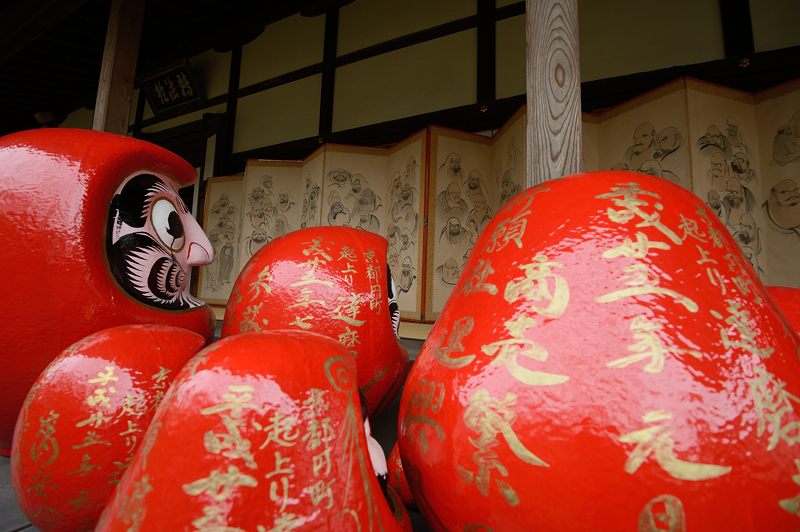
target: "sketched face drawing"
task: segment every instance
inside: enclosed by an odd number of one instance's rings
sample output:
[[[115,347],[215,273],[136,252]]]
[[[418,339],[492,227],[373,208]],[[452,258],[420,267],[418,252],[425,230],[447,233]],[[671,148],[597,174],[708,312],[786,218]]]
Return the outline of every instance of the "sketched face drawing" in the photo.
[[[740,217],[736,232],[736,239],[743,244],[747,245],[755,241],[757,234],[757,229],[755,220],[752,214],[745,212]]]
[[[393,180],[392,185],[391,196],[394,198],[399,198],[403,189],[403,185],[401,179],[402,178],[398,174]]]
[[[407,292],[409,291],[413,282],[414,278],[413,268],[410,257],[404,257],[401,266],[399,285],[402,291]]]
[[[413,188],[408,184],[404,185],[402,190],[401,197],[402,202],[407,204],[412,202],[414,198],[413,194],[414,194]]]
[[[397,272],[400,262],[399,256],[399,252],[394,248],[390,247],[388,252],[387,261],[389,265],[390,271]]]
[[[461,227],[460,222],[457,218],[453,217],[448,220],[448,233],[451,238],[459,237],[461,233]]]
[[[250,202],[252,206],[261,205],[266,195],[265,190],[261,187],[256,186],[250,194]]]
[[[517,186],[512,180],[510,171],[506,171],[503,175],[501,183],[501,200],[504,202],[516,194],[517,190]]]
[[[266,242],[268,238],[268,234],[265,228],[260,227],[253,230],[251,237],[251,241],[256,244],[262,244]]]
[[[446,195],[447,203],[449,207],[455,207],[460,206],[461,200],[459,186],[455,183],[450,183],[446,190]]]
[[[359,175],[353,175],[350,180],[351,184],[351,190],[353,194],[359,194],[362,189],[362,181]]]
[[[743,186],[735,179],[729,179],[726,183],[726,189],[723,201],[725,205],[731,208],[738,208],[745,202]]]
[[[458,154],[452,153],[448,155],[447,162],[447,166],[448,172],[452,175],[456,175],[460,174],[462,169],[461,164],[461,158]]]
[[[654,158],[658,159],[662,159],[677,150],[681,146],[682,140],[682,136],[677,128],[670,126],[662,129],[658,134],[655,145]]]
[[[351,177],[350,172],[344,169],[334,169],[329,172],[328,176],[332,183],[341,187],[345,185],[350,178]]]
[[[766,204],[767,214],[771,222],[781,229],[790,230],[800,237],[800,188],[794,179],[784,179],[771,188],[770,195]]]
[[[255,207],[251,212],[251,224],[255,227],[266,225],[269,219],[266,210],[262,207]]]
[[[644,122],[638,126],[634,132],[632,148],[633,153],[640,154],[649,148],[653,144],[655,133],[654,125],[648,122]]]
[[[275,219],[273,226],[274,232],[276,237],[285,236],[287,229],[287,221],[285,215],[277,215]]]
[[[287,212],[293,203],[289,192],[287,189],[282,189],[278,195],[278,209],[282,212]]]
[[[481,177],[480,172],[476,171],[471,171],[467,179],[467,186],[470,190],[474,190],[476,191],[480,189],[480,181]]]
[[[711,158],[710,163],[710,174],[712,178],[716,178],[723,177],[725,174],[726,163],[725,162],[724,156],[719,153],[714,153]]]
[[[449,258],[441,267],[441,279],[444,283],[448,284],[453,285],[457,282],[459,276],[458,265],[454,258]]]
[[[774,188],[775,199],[777,204],[784,207],[795,207],[800,205],[800,188],[792,179],[786,179],[777,184]]]
[[[377,209],[377,199],[375,194],[372,189],[366,188],[368,189],[364,189],[358,200],[358,209],[363,212],[371,212]]]
[[[742,152],[737,152],[731,162],[731,167],[734,172],[738,174],[747,174],[750,169],[750,163],[747,155]]]

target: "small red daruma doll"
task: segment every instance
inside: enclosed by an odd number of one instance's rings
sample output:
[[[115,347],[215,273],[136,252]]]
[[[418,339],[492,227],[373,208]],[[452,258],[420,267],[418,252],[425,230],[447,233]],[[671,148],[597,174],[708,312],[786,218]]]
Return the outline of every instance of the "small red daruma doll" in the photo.
[[[5,301],[13,302],[14,311],[6,316],[0,329],[4,340],[0,353],[0,453],[7,455],[16,418],[27,391],[41,371],[62,349],[96,331],[121,324],[157,323],[186,328],[209,338],[213,332],[213,313],[209,307],[189,294],[190,267],[211,262],[213,250],[207,238],[178,195],[178,187],[196,180],[195,170],[185,161],[160,147],[132,138],[87,130],[41,129],[0,137],[0,232],[3,236],[0,261],[4,265]]]
[[[183,368],[156,412],[142,444],[103,513],[96,530],[251,530],[396,530],[410,527],[400,504],[392,510],[383,495],[371,463],[353,361],[343,346],[326,336],[300,331],[270,331],[238,334],[223,339],[204,349]]]
[[[461,276],[409,374],[400,403],[399,447],[403,466],[416,503],[434,530],[616,530],[663,531],[794,530],[800,525],[800,365],[798,343],[728,231],[697,196],[663,179],[626,172],[598,172],[550,181],[519,194],[495,215],[478,239]]]
[[[302,330],[319,333],[339,341],[355,360],[360,388],[364,393],[369,413],[373,414],[389,402],[402,383],[408,357],[407,350],[398,342],[399,310],[386,258],[388,243],[384,238],[367,231],[342,227],[315,227],[292,232],[267,244],[253,255],[236,280],[227,306],[221,336],[250,331],[284,329]]]
[[[161,325],[125,325],[99,331],[71,346],[52,361],[32,386],[21,411],[14,435],[11,463],[12,484],[19,505],[31,522],[43,531],[75,531],[92,529],[140,443],[158,404],[182,366],[205,345],[205,339],[197,333],[176,327]]]

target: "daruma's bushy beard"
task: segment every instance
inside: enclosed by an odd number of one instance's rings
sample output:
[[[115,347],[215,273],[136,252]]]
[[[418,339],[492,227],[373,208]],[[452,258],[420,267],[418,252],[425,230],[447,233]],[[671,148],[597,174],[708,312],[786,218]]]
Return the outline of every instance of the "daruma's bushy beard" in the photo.
[[[144,303],[171,310],[187,309],[202,306],[203,302],[191,296],[188,290],[188,276],[178,261],[162,246],[146,233],[133,233],[122,237],[113,246],[118,259],[116,277],[127,293]]]
[[[391,269],[387,266],[387,277],[388,299],[388,305],[390,318],[395,335],[399,337],[400,311],[397,299],[397,289],[391,274]]]

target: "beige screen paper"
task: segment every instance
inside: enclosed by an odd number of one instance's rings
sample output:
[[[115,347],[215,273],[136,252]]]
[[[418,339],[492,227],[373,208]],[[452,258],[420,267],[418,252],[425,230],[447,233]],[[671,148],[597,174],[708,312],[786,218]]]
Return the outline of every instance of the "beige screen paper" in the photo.
[[[765,221],[762,233],[767,243],[768,268],[766,277],[768,284],[800,288],[800,208],[800,82],[796,81],[779,88],[758,103],[756,108],[759,130],[759,144],[761,148],[761,167],[763,200],[759,206]]]
[[[759,206],[763,201],[762,182],[757,122],[753,97],[747,94],[694,82],[688,86],[688,106],[690,121],[691,152],[693,173],[693,192],[704,200],[723,222],[739,245],[741,251],[763,280],[767,268],[764,234],[765,218]]]
[[[249,160],[246,167],[244,182],[244,199],[243,206],[244,212],[240,244],[241,254],[241,268],[262,247],[271,241],[299,228],[301,221],[302,200],[301,173],[301,163],[294,161],[273,161]]]
[[[302,167],[303,185],[302,207],[301,211],[300,228],[313,227],[320,225],[321,221],[322,188],[323,184],[325,153],[325,148],[320,148],[305,160]]]
[[[678,81],[621,105],[601,115],[598,134],[600,168],[626,170],[654,175],[692,190],[688,136],[688,122],[684,81]]]
[[[239,258],[242,230],[243,176],[211,178],[207,181],[203,226],[214,250],[214,259],[211,264],[200,267],[198,290],[198,297],[210,304],[223,305],[227,303],[232,287],[242,266]]]
[[[489,192],[489,179],[493,174],[492,139],[441,128],[432,128],[431,133],[431,159],[429,163],[428,254],[428,294],[425,317],[429,319],[437,317],[442,310],[460,275],[481,227],[485,226],[493,211],[487,199],[498,196]]]
[[[387,161],[388,167],[387,174],[391,181],[388,202],[388,224],[384,235],[388,241],[387,261],[397,288],[397,299],[402,318],[419,320],[421,316],[421,275],[423,236],[423,209],[425,154],[426,133],[423,132],[414,136],[392,149]]]

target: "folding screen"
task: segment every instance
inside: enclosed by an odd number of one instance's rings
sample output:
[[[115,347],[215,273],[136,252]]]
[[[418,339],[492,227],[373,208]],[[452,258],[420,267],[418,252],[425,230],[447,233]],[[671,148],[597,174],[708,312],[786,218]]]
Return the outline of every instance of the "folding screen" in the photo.
[[[430,139],[431,146],[428,175],[428,221],[426,320],[435,319],[443,308],[462,271],[467,258],[479,234],[499,208],[523,188],[525,164],[525,111],[521,108],[498,133],[491,137],[436,127],[431,128]]]
[[[766,284],[800,287],[800,269],[796,266],[800,251],[800,81],[794,81],[755,95],[689,79],[681,79],[607,111],[584,116],[584,159],[589,169],[616,168],[649,173],[677,183],[698,195],[724,223],[736,240],[744,255]]]
[[[214,179],[208,180],[207,207],[204,228],[217,239],[230,234],[231,245],[225,248],[225,253],[235,248],[236,259],[232,269],[232,282],[252,255],[269,242],[297,229],[322,225],[346,226],[374,232],[389,240],[387,260],[398,289],[398,301],[403,319],[422,320],[421,264],[422,260],[424,175],[427,134],[423,131],[390,148],[370,148],[327,144],[303,161],[249,160],[243,177]],[[218,256],[212,265],[202,268],[199,296],[212,304],[224,305],[230,292],[230,283],[219,281],[222,260],[228,270],[228,260],[215,243]],[[216,229],[220,201],[236,205],[233,209],[226,207],[227,223],[234,225],[235,231]]]
[[[206,189],[203,227],[214,249],[214,259],[212,263],[199,268],[198,297],[213,305],[226,305],[232,286],[242,268],[240,243],[242,235],[243,192],[243,175],[209,178]]]
[[[800,287],[800,198],[800,79],[757,95],[756,114],[758,122],[758,144],[761,154],[761,165],[762,201],[759,206],[763,214],[764,228],[763,234],[767,243],[766,261],[768,265],[767,278],[769,284]]]

